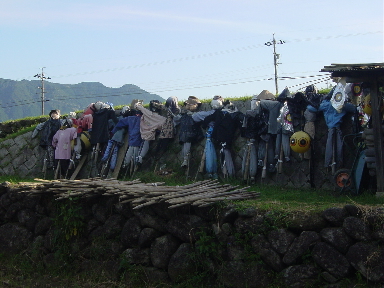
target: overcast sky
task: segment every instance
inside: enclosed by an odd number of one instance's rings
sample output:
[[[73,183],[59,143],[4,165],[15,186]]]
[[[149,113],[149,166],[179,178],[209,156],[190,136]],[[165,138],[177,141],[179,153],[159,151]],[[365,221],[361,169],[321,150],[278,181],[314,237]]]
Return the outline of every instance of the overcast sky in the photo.
[[[43,66],[44,72],[51,82],[65,84],[76,84],[82,82],[99,82],[108,87],[120,87],[125,84],[134,84],[151,93],[155,93],[166,99],[170,96],[176,96],[182,101],[192,94],[204,100],[220,94],[224,97],[240,97],[258,94],[265,89],[275,93],[273,54],[273,46],[266,46],[265,42],[272,42],[273,33],[277,41],[282,40],[286,43],[276,45],[276,51],[279,55],[278,77],[297,77],[290,80],[279,80],[279,93],[287,86],[292,92],[313,82],[325,80],[326,73],[319,71],[325,66],[335,63],[368,63],[383,62],[383,0],[358,1],[354,0],[284,0],[199,0],[191,1],[177,0],[104,1],[94,0],[11,0],[0,0],[0,78],[15,80],[35,80],[34,75],[40,73]],[[326,85],[325,81],[316,85],[320,88]]]

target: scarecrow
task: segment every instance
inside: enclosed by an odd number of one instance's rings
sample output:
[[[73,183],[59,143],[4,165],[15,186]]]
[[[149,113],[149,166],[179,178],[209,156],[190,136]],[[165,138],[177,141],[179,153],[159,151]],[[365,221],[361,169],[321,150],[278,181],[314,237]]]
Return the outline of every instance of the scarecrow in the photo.
[[[98,144],[102,146],[107,144],[109,139],[110,125],[109,120],[111,120],[115,125],[118,121],[117,116],[111,106],[105,103],[99,102],[94,103],[95,111],[93,114],[92,128],[91,133],[91,144],[94,145]]]
[[[71,159],[72,154],[71,147],[71,141],[77,138],[77,128],[73,127],[73,123],[71,119],[63,119],[61,122],[61,126],[59,130],[54,134],[52,141],[52,147],[55,148],[55,160],[57,168],[55,179],[60,178],[68,173],[69,164]]]
[[[113,172],[116,166],[117,160],[117,156],[119,148],[124,144],[124,138],[126,134],[127,130],[125,129],[117,129],[115,130],[111,130],[115,132],[113,133],[111,132],[113,136],[111,138],[108,142],[108,144],[104,152],[104,154],[101,160],[102,163],[104,163],[103,168],[104,166],[105,165],[109,165],[109,168],[111,172]],[[123,119],[129,116],[130,116],[131,111],[129,107],[130,106],[124,106],[121,111],[119,119],[120,119],[118,123],[120,123],[121,119]],[[101,175],[102,177],[106,175]]]
[[[266,160],[264,164],[266,169],[270,172],[275,172],[275,162],[274,157],[275,153],[274,148],[276,144],[276,138],[279,130],[279,126],[277,120],[280,114],[280,110],[283,104],[274,97],[270,99],[264,99],[260,100],[260,107],[267,111],[269,117],[268,122],[268,129],[267,133],[264,138],[266,142],[266,154],[265,160]],[[265,171],[264,167],[263,168]]]
[[[136,159],[139,153],[140,146],[141,146],[143,141],[141,137],[140,130],[140,122],[142,115],[141,111],[135,109],[136,103],[142,103],[142,100],[134,99],[131,104],[129,116],[120,119],[111,132],[113,134],[117,133],[117,131],[122,130],[126,130],[128,134],[128,143],[129,147],[124,157],[123,167],[127,167],[131,166],[131,169],[127,168],[127,171],[130,170],[133,172],[133,168],[136,163]],[[118,133],[124,133],[123,131]]]
[[[342,148],[342,131],[340,130],[340,126],[344,117],[348,113],[356,113],[356,107],[352,104],[346,102],[345,84],[340,78],[338,84],[333,88],[325,99],[321,103],[317,109],[309,104],[308,109],[309,112],[323,112],[326,124],[328,128],[328,133],[326,146],[324,167],[331,167],[334,174],[336,168],[341,166],[343,161],[342,156],[343,151]]]
[[[243,113],[239,112],[237,108],[233,103],[227,100],[223,104],[223,108],[214,110],[212,114],[206,117],[203,122],[203,128],[207,128],[213,120],[214,124],[211,136],[215,143],[215,144],[220,146],[221,167],[224,177],[231,177],[235,176],[235,172],[232,158],[230,149],[233,141],[235,137],[236,128],[240,128],[244,117]]]
[[[253,96],[251,103],[251,110],[247,110],[244,116],[243,124],[241,130],[241,136],[247,139],[242,160],[242,168],[243,180],[254,182],[257,171],[257,166],[264,167],[264,160],[266,153],[266,144],[268,143],[266,138],[268,125],[268,111],[261,108],[260,103],[261,98],[264,100],[274,98],[273,94],[266,90],[264,90],[258,95]]]
[[[165,105],[159,105],[161,112],[166,119],[160,130],[159,136],[158,137],[158,141],[156,149],[156,160],[157,162],[167,149],[170,142],[175,138],[176,132],[174,121],[174,117],[180,113],[180,110],[177,97],[171,96],[166,100]]]
[[[183,161],[182,162],[181,167],[189,167],[189,161],[191,145],[193,143],[199,142],[200,140],[204,138],[199,122],[194,122],[193,115],[198,112],[202,104],[198,98],[194,96],[189,96],[187,100],[184,103],[180,114],[174,117],[174,121],[175,125],[180,125],[179,132],[179,144],[183,145],[182,152]]]
[[[80,118],[77,118],[77,116],[76,112],[69,112],[68,117],[72,122],[74,124],[71,126],[77,129],[77,138],[79,138],[80,140],[81,134],[83,131],[83,130],[81,126],[81,122]],[[80,159],[81,157],[82,145],[81,141],[76,141],[76,143],[74,147],[73,148],[74,154],[76,159]]]
[[[205,146],[200,166],[198,172],[204,172],[204,163],[205,165],[205,169],[207,177],[216,179],[218,178],[217,171],[217,158],[216,151],[214,145],[212,141],[212,134],[215,124],[214,120],[208,123],[206,133],[206,139]],[[208,116],[212,114],[217,110],[223,109],[223,104],[224,100],[221,96],[217,95],[213,97],[213,98],[210,104],[212,110],[206,111],[201,111],[193,115],[195,122],[199,122],[204,120]]]
[[[91,103],[85,108],[83,113],[82,114],[79,118],[79,127],[81,130],[81,132],[86,131],[92,131],[93,119],[93,115],[96,110],[95,103]]]
[[[118,121],[116,114],[112,107],[108,104],[99,101],[94,104],[95,111],[93,114],[92,130],[90,132],[91,137],[90,142],[93,147],[92,160],[92,165],[95,164],[97,165],[97,161],[99,153],[104,150],[108,143],[109,139],[110,130],[111,122],[115,125]],[[91,174],[92,168],[91,166],[90,172]]]
[[[313,140],[315,135],[315,126],[314,122],[316,121],[317,117],[316,118],[317,114],[316,112],[311,112],[311,109],[308,109],[308,105],[304,113],[305,120],[304,131],[305,132],[311,137],[311,140]],[[308,104],[316,109],[318,109],[320,105],[321,100],[321,96],[318,92],[317,88],[312,84],[312,85],[307,86],[305,90],[305,97],[307,98]],[[306,152],[304,154],[304,158],[306,159],[310,159],[311,157],[312,150],[311,148]]]
[[[314,147],[315,129],[315,122],[317,118],[317,113],[310,110],[308,105],[304,112],[305,123],[304,126],[303,131],[307,133],[310,138],[310,144],[308,150],[303,154],[304,158],[309,160],[310,178],[310,184],[313,189],[315,187],[314,174],[314,155],[315,151]],[[313,84],[306,87],[305,92],[305,96],[309,105],[317,109],[319,108],[322,97],[318,92],[317,88]]]
[[[79,116],[74,111],[69,113],[70,118],[73,122],[73,127],[77,127],[77,131],[78,135],[77,138],[84,139],[84,141],[77,141],[77,143],[75,147],[74,146],[75,156],[76,159],[80,159],[83,148],[85,148],[83,144],[84,144],[85,141],[86,143],[90,142],[90,132],[92,131],[93,115],[93,114],[96,110],[94,103],[90,103]],[[77,118],[75,117],[78,116]],[[89,145],[84,145],[87,146]]]
[[[44,158],[43,171],[45,173],[45,168],[54,168],[54,149],[52,146],[52,140],[55,133],[59,130],[61,126],[60,115],[60,110],[51,110],[49,114],[50,118],[46,121],[37,125],[35,129],[32,134],[32,138],[35,138],[40,131],[41,131],[40,141],[39,146],[46,150]]]
[[[280,112],[277,118],[278,128],[276,137],[275,154],[274,159],[278,161],[278,169],[281,174],[281,167],[283,160],[288,163],[290,160],[290,136],[294,133],[293,124],[293,120],[290,112],[290,108],[287,101],[291,98],[288,88],[285,88],[281,94],[276,99],[284,105],[280,108]]]
[[[141,165],[144,157],[145,157],[149,150],[150,142],[151,141],[155,140],[156,132],[161,130],[162,127],[166,121],[166,117],[159,115],[160,110],[161,112],[160,103],[158,100],[151,100],[150,102],[149,109],[144,108],[141,103],[136,103],[135,109],[139,110],[142,114],[140,122],[140,131],[143,142],[137,157],[137,164]]]

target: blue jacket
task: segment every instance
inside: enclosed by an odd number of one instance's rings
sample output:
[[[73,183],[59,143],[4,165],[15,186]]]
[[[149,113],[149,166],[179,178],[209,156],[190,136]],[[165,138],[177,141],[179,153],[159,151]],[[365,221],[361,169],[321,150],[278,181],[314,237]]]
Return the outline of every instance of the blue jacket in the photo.
[[[337,127],[339,127],[342,122],[342,117],[348,113],[354,113],[356,109],[356,108],[353,104],[347,103],[345,104],[340,113],[338,113],[331,103],[330,100],[323,100],[320,105],[318,109],[317,109],[310,105],[307,106],[308,111],[313,112],[317,112],[321,111],[323,112],[326,124],[329,129]]]
[[[128,143],[130,147],[131,146],[139,147],[143,141],[141,137],[140,130],[140,122],[141,116],[129,116],[122,119],[117,123],[112,131],[113,135],[117,130],[123,129],[127,129],[129,137]]]

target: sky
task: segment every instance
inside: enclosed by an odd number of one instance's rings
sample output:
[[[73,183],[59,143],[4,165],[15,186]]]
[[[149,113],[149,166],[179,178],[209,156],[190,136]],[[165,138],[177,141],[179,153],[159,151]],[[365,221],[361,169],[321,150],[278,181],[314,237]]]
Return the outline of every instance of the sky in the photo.
[[[371,63],[384,62],[383,35],[383,0],[371,0],[364,2],[353,0],[284,0],[198,0],[192,1],[176,0],[112,0],[108,1],[90,0],[34,0],[0,0],[0,78],[14,80],[39,80],[33,76],[42,72],[52,83],[73,84],[84,82],[99,82],[108,87],[118,88],[126,84],[133,84],[151,93],[157,94],[165,99],[173,95],[184,101],[191,94],[201,99],[211,99],[215,94],[227,98],[257,95],[264,89],[276,94],[273,45],[266,45],[275,38],[276,42],[275,48],[279,58],[277,67],[278,85],[278,94],[287,86],[292,93],[314,83],[320,89],[332,84],[327,73],[319,71],[324,67],[336,63]]]

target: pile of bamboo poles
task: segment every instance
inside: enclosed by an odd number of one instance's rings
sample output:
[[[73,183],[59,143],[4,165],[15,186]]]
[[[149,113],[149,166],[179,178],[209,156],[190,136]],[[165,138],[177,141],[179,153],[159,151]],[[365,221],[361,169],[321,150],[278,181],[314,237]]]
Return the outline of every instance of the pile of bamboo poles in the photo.
[[[62,179],[58,180],[51,180],[35,179],[39,183],[33,183],[27,182],[19,183],[18,191],[33,194],[50,193],[54,194],[56,200],[66,199],[70,197],[77,197],[84,198],[98,196],[118,196],[121,203],[131,202],[133,209],[137,209],[157,203],[165,202],[170,204],[169,208],[174,208],[186,205],[192,205],[202,207],[211,205],[216,202],[227,200],[253,199],[259,197],[260,193],[252,191],[247,191],[248,187],[239,188],[239,186],[233,186],[229,184],[219,184],[217,180],[208,180],[196,182],[185,186],[165,186],[164,182],[148,183],[143,183],[138,179],[131,181],[121,181],[113,179],[89,178],[91,179],[73,180]]]

